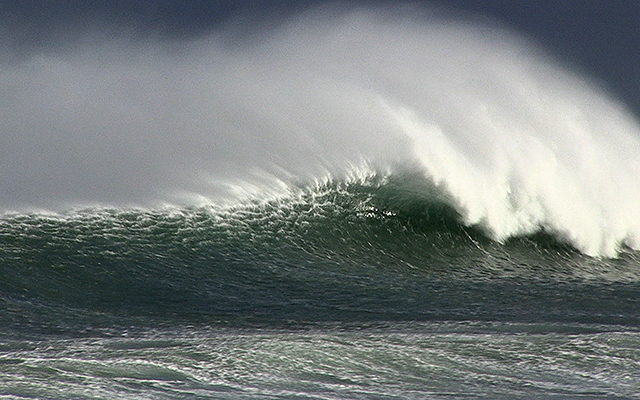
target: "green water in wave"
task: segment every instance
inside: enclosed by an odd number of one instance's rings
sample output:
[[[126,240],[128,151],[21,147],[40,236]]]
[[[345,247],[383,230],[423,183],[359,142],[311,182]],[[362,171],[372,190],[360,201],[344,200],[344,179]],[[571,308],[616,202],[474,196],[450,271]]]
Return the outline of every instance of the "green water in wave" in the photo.
[[[52,314],[55,321],[73,320],[87,312],[116,317],[182,319],[208,323],[276,325],[335,321],[467,319],[637,324],[638,318],[635,301],[640,279],[640,265],[637,254],[628,252],[615,259],[598,259],[585,256],[550,235],[542,233],[501,244],[488,239],[481,230],[459,224],[455,211],[437,197],[397,189],[392,183],[373,181],[345,184],[335,182],[282,199],[241,205],[231,208],[176,209],[156,211],[126,210],[88,210],[66,215],[9,215],[0,219],[0,298],[6,304],[5,325],[18,326],[25,324],[23,309],[30,310],[39,327],[38,314]],[[92,326],[91,318],[79,317],[83,324]]]

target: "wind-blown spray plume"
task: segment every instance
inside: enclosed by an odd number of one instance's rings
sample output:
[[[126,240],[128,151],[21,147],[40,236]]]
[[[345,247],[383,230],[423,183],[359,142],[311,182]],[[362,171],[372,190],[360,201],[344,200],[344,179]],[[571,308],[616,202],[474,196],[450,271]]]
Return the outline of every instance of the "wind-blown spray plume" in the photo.
[[[558,235],[590,255],[614,255],[623,246],[640,248],[640,146],[638,121],[597,86],[557,65],[534,46],[508,32],[491,27],[426,16],[390,15],[363,10],[340,13],[316,12],[299,16],[256,38],[230,46],[224,32],[212,33],[209,37],[180,44],[150,41],[132,44],[123,39],[89,40],[53,54],[33,55],[0,71],[0,142],[2,166],[0,204],[5,210],[29,207],[58,209],[90,205],[125,206],[156,206],[167,203],[185,205],[215,202],[249,191],[255,196],[292,191],[293,185],[305,185],[322,178],[345,180],[364,162],[374,175],[412,170],[433,184],[433,192],[422,195],[446,198],[465,224],[477,225],[498,241],[544,229]]]

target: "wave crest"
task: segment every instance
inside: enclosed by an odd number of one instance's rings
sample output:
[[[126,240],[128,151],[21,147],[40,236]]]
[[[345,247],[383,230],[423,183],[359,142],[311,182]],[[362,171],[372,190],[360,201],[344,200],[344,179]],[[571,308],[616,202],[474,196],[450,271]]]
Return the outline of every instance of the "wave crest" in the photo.
[[[360,9],[343,12],[312,11],[280,24],[263,37],[230,47],[224,33],[214,32],[207,38],[186,42],[180,52],[165,43],[135,42],[119,39],[88,44],[56,54],[27,57],[19,67],[0,70],[7,106],[0,109],[2,136],[0,144],[11,156],[2,166],[0,206],[8,210],[25,206],[60,208],[88,204],[156,206],[167,203],[188,205],[253,194],[258,197],[286,194],[301,181],[304,185],[321,177],[348,178],[354,166],[364,160],[377,172],[409,166],[434,184],[465,225],[479,227],[499,242],[546,229],[589,255],[614,256],[623,246],[640,249],[640,127],[632,115],[595,85],[557,65],[537,47],[514,34],[501,29],[416,13]]]

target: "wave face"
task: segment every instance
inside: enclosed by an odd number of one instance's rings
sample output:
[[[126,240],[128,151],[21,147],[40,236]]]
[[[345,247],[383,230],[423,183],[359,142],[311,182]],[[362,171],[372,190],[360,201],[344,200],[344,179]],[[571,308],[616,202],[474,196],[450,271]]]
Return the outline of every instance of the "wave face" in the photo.
[[[1,253],[0,293],[9,311],[4,317],[6,325],[38,330],[69,318],[72,326],[85,323],[83,319],[106,315],[195,320],[232,324],[244,322],[272,324],[339,321],[426,321],[435,319],[466,320],[472,313],[476,319],[539,322],[639,323],[636,308],[625,298],[639,289],[640,265],[636,252],[627,253],[615,260],[600,260],[588,257],[550,235],[534,235],[499,244],[485,236],[481,230],[466,227],[453,207],[418,190],[418,183],[428,184],[420,174],[387,177],[373,176],[360,182],[330,182],[302,192],[296,197],[229,208],[176,209],[163,211],[107,210],[60,215],[17,215],[3,218],[0,223]],[[51,322],[31,325],[23,313],[32,308],[35,321],[52,318]]]
[[[327,179],[346,179],[364,165],[380,174],[409,169],[425,177],[465,225],[478,227],[498,242],[543,231],[552,233],[588,255],[615,256],[622,249],[640,247],[640,148],[638,123],[624,108],[596,86],[561,67],[533,45],[508,32],[467,21],[455,21],[418,9],[408,13],[386,10],[324,10],[302,14],[267,31],[232,44],[224,28],[203,39],[177,43],[100,39],[99,34],[56,52],[31,56],[1,71],[3,106],[1,110],[3,161],[1,205],[5,210],[45,209],[57,211],[84,206],[130,207],[189,206],[287,195],[293,187]]]

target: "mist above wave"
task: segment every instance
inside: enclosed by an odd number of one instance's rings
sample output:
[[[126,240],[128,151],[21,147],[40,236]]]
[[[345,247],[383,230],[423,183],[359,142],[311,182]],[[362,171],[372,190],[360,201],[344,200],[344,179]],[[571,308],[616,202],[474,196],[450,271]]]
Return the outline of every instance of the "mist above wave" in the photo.
[[[435,17],[424,11],[362,10],[316,10],[281,23],[278,27],[231,45],[224,30],[190,42],[146,41],[96,37],[52,53],[34,55],[0,70],[0,117],[2,164],[0,207],[8,210],[29,207],[61,209],[78,205],[155,206],[167,203],[186,205],[270,193],[287,193],[291,185],[331,177],[342,180],[363,164],[374,171],[417,170],[448,198],[467,224],[479,225],[497,240],[545,229],[561,236],[589,255],[614,255],[622,245],[640,248],[640,148],[638,123],[624,108],[596,86],[557,65],[538,48],[510,32],[472,22]]]

